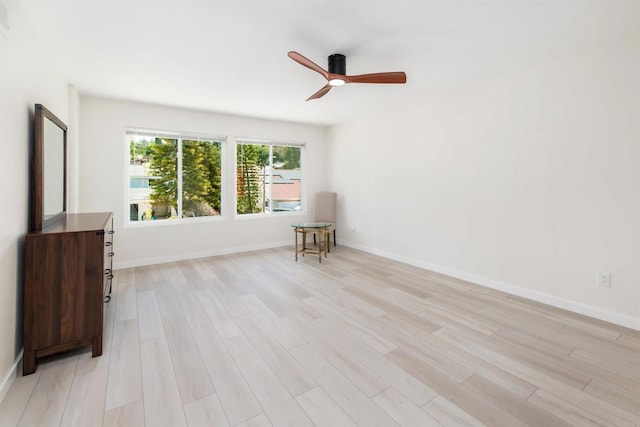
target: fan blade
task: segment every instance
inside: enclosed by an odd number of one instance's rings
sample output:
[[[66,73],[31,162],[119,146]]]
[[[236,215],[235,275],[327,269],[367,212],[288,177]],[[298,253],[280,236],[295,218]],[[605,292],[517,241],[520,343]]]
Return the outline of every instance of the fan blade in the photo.
[[[345,81],[348,83],[365,83],[388,84],[402,84],[406,83],[406,74],[403,72],[385,72],[383,73],[375,73],[359,75],[350,76],[346,76]]]
[[[309,97],[306,101],[319,98],[323,96],[327,93],[332,89],[332,86],[328,84],[326,85],[318,91]]]
[[[287,53],[289,57],[300,64],[308,68],[321,74],[326,79],[328,79],[328,72],[307,58],[300,54],[294,51],[291,51]]]

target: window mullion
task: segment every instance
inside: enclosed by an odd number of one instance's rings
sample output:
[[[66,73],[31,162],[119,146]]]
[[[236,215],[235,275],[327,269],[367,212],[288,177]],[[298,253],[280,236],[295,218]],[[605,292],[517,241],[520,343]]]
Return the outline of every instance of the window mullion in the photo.
[[[269,145],[269,184],[270,182],[269,189],[269,195],[268,195],[270,203],[269,204],[269,213],[273,213],[273,189],[274,185],[273,176],[273,145]]]
[[[183,160],[182,147],[183,145],[182,138],[178,138],[177,151],[178,151],[177,156],[177,194],[177,212],[178,220],[182,218],[182,196],[183,194],[182,189],[183,183],[182,176]]]

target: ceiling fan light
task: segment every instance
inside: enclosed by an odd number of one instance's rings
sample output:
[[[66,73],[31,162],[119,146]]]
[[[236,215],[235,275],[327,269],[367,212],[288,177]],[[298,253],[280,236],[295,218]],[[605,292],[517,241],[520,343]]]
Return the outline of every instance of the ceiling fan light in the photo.
[[[329,85],[333,87],[336,87],[344,85],[346,83],[345,80],[337,78],[334,78],[328,81]]]

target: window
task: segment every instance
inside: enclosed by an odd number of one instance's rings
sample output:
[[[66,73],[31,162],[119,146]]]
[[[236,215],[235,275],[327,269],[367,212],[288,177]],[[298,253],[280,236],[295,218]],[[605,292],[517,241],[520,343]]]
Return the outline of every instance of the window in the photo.
[[[302,194],[301,190],[302,174],[301,160],[303,145],[282,144],[261,142],[257,143],[247,140],[238,140],[236,148],[236,179],[237,183],[236,194],[236,214],[273,213],[291,211],[300,211],[302,207]]]
[[[144,221],[174,220],[198,217],[219,216],[221,211],[221,150],[226,138],[216,137],[203,137],[157,132],[127,130],[126,134],[130,152],[128,173],[129,179],[128,201],[130,212],[130,222]]]

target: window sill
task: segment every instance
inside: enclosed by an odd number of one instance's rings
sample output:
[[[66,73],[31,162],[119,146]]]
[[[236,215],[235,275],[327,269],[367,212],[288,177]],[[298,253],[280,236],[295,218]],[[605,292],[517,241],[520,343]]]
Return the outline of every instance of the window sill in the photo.
[[[218,222],[226,219],[222,216],[218,215],[217,216],[197,217],[177,219],[167,219],[143,221],[129,221],[124,224],[125,228],[138,228],[161,227],[175,225],[179,226],[186,225]]]
[[[271,218],[288,217],[292,217],[307,216],[307,211],[289,211],[291,212],[283,211],[285,212],[271,213],[267,213],[245,214],[235,214],[233,218],[235,220],[240,220],[242,221],[252,219],[262,219]]]

